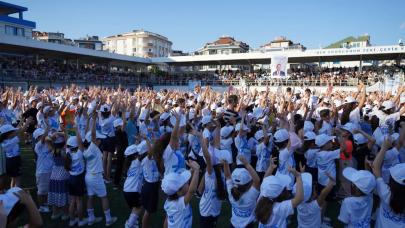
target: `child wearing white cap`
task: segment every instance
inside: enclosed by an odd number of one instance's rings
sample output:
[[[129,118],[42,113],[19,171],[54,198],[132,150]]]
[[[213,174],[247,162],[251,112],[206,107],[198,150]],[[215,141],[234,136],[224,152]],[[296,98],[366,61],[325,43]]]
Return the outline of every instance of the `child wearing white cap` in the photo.
[[[259,194],[260,182],[260,178],[254,169],[250,164],[247,159],[242,156],[238,156],[238,158],[245,168],[237,168],[231,173],[227,161],[223,161],[228,197],[232,207],[232,211],[231,224],[234,227],[253,227],[253,223],[255,219],[254,212]]]
[[[274,175],[276,176],[268,175],[272,172],[267,172],[262,184],[260,188],[260,196],[257,203],[255,211],[255,216],[259,223],[259,228],[270,227],[278,227],[283,228],[287,227],[287,218],[294,213],[294,209],[302,202],[303,198],[303,186],[301,174],[297,171],[295,169],[289,168],[289,171],[292,173],[296,180],[296,194],[292,199],[288,199],[288,192],[287,188],[291,183],[292,179],[288,175],[280,174]]]
[[[302,146],[302,151],[304,151],[304,155],[306,162],[306,171],[307,171],[311,174],[313,178],[315,183],[317,182],[318,174],[318,172],[316,162],[316,157],[319,150],[315,143],[316,134],[312,131],[308,131],[304,133],[303,142],[304,140],[304,142]]]
[[[125,199],[131,211],[130,215],[125,224],[125,227],[128,228],[139,227],[138,219],[142,209],[141,200],[141,190],[143,182],[143,178],[141,162],[146,155],[147,150],[141,150],[140,146],[134,144],[127,147],[124,153],[126,157],[126,167],[128,167],[126,181],[125,179],[123,191]]]
[[[84,145],[86,149],[83,154],[86,162],[86,169],[85,180],[87,191],[88,198],[87,202],[88,222],[89,226],[99,222],[103,219],[100,217],[95,217],[93,204],[94,196],[101,198],[103,208],[106,220],[106,226],[110,226],[116,222],[117,217],[112,217],[110,212],[109,201],[108,202],[106,187],[103,178],[103,168],[102,153],[99,147],[101,144],[101,140],[106,138],[106,136],[96,131],[97,114],[95,109],[92,115],[92,120],[90,126],[91,131],[86,134]]]
[[[250,164],[251,160],[251,149],[248,144],[247,132],[249,129],[244,122],[245,120],[246,112],[244,112],[241,116],[241,122],[236,125],[235,130],[239,134],[235,137],[234,142],[236,147],[238,151],[238,155],[242,155],[243,156],[247,159]],[[241,161],[237,160],[237,165],[241,165]]]
[[[263,130],[260,130],[255,133],[255,137],[258,142],[258,145],[256,145],[256,153],[257,157],[256,170],[261,180],[263,179],[265,172],[268,168],[270,164],[270,160],[272,152],[273,143],[272,138],[269,137],[272,136],[268,133],[267,128],[264,124],[263,126]]]
[[[47,196],[49,191],[49,187],[50,177],[52,169],[53,163],[53,157],[49,140],[46,142],[46,137],[48,134],[48,126],[45,130],[41,128],[36,129],[33,134],[33,139],[36,143],[35,144],[34,151],[37,157],[36,166],[37,195],[39,207],[39,211],[45,213],[49,212],[49,208],[47,205]]]
[[[335,160],[340,158],[341,148],[333,150],[333,141],[335,138],[334,136],[330,136],[325,134],[320,135],[316,136],[315,141],[316,144],[320,149],[316,157],[316,162],[318,170],[318,179],[317,190],[319,195],[323,189],[327,186],[329,178],[328,176],[335,180],[336,178],[336,167]],[[325,205],[322,211],[324,213],[326,209],[328,201],[332,201],[333,194],[333,190],[327,195]],[[329,218],[323,217],[324,222],[328,222]]]
[[[348,227],[370,227],[372,209],[373,207],[373,197],[372,193],[376,185],[375,177],[371,172],[364,170],[358,170],[348,167],[343,170],[344,177],[352,183],[351,188],[351,197],[345,198],[342,202],[338,219]]]
[[[69,226],[73,226],[76,224],[79,226],[87,225],[87,220],[83,218],[84,211],[83,208],[83,197],[85,193],[85,165],[83,153],[84,149],[83,142],[80,134],[78,125],[76,125],[76,136],[70,136],[67,141],[66,146],[66,158],[65,167],[69,172],[70,176],[69,181],[69,192],[70,196],[69,213],[70,219]],[[77,214],[77,218],[75,217]]]
[[[116,109],[114,104],[110,105],[104,104],[100,107],[99,114],[97,120],[100,127],[100,133],[106,136],[106,137],[102,139],[102,144],[99,146],[103,153],[103,167],[104,179],[106,183],[111,183],[111,171],[112,157],[115,150],[115,143],[116,145],[115,136],[115,131],[114,127],[115,113]]]
[[[278,149],[279,154],[278,159],[278,168],[276,174],[281,174],[288,175],[293,180],[294,177],[292,173],[288,171],[289,166],[290,167],[294,168],[295,166],[295,160],[293,156],[293,150],[291,150],[289,142],[290,140],[290,136],[289,132],[285,129],[280,129],[275,132],[274,137],[274,143],[275,145]],[[291,181],[289,186],[287,187],[290,191],[295,181]]]
[[[405,227],[405,196],[404,198],[405,190],[405,163],[401,163],[394,166],[389,169],[390,176],[389,183],[390,184],[386,184],[382,178],[382,173],[381,169],[383,162],[385,154],[391,145],[391,141],[388,137],[384,142],[380,151],[377,155],[372,165],[373,172],[376,177],[376,187],[378,195],[381,201],[379,209],[377,211],[377,218],[375,226],[376,228],[395,227]]]
[[[1,148],[5,154],[6,160],[6,174],[11,178],[11,182],[10,187],[16,187],[20,185],[21,167],[22,163],[20,153],[19,141],[20,142],[19,136],[20,132],[25,132],[32,120],[30,120],[25,123],[23,127],[19,128],[16,128],[11,125],[7,124],[0,126],[0,144]]]
[[[320,227],[322,226],[321,217],[322,209],[325,204],[325,200],[327,196],[333,188],[335,184],[335,180],[329,177],[329,181],[327,185],[321,192],[319,195],[317,195],[316,188],[313,183],[314,179],[310,173],[304,173],[301,167],[301,173],[303,184],[303,201],[297,207],[297,220],[299,228],[307,228]],[[293,194],[297,195],[297,187],[298,186],[294,185],[293,190]]]
[[[194,161],[190,160],[187,164],[191,169],[192,173],[188,170],[184,170],[180,172],[171,172],[165,175],[162,181],[162,185],[161,186],[163,191],[168,197],[164,204],[164,210],[166,211],[168,228],[176,228],[181,227],[190,228],[192,225],[192,209],[190,205],[190,202],[197,188],[199,173],[199,165]],[[190,185],[188,183],[191,177]]]
[[[233,160],[232,159],[229,152],[221,150],[215,149],[219,147],[220,135],[220,127],[218,124],[214,133],[215,135],[213,145],[209,146],[207,140],[203,140],[202,135],[197,133],[201,140],[202,144],[202,148],[204,159],[206,164],[206,168],[205,173],[200,186],[199,190],[202,194],[199,205],[200,215],[200,227],[208,228],[211,227],[216,227],[217,220],[221,212],[222,201],[226,199],[226,195],[225,184],[224,179],[222,173],[222,166],[220,162],[223,160]],[[226,157],[228,154],[228,159]]]

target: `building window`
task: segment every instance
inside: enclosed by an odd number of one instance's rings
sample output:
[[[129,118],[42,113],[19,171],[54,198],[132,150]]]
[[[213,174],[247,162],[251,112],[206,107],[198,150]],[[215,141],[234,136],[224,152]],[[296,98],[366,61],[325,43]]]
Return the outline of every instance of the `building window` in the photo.
[[[6,25],[5,28],[5,33],[8,35],[21,36],[25,36],[25,32],[24,28],[20,28],[12,26]]]

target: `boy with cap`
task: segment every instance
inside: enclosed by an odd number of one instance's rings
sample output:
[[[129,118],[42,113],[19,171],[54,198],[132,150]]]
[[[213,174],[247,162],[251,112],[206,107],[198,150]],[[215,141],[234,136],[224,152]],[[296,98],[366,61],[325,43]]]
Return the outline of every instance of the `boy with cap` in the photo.
[[[376,183],[374,175],[368,171],[364,170],[358,170],[348,167],[343,170],[343,176],[352,183],[351,188],[351,197],[348,197],[343,200],[340,210],[340,213],[338,219],[348,227],[370,227],[372,209],[373,207],[373,198],[372,193],[376,185]]]

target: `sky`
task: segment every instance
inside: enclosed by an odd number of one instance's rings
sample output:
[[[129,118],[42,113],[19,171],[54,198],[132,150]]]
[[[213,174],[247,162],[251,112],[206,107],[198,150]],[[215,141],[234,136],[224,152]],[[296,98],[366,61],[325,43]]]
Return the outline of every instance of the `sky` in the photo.
[[[253,48],[257,48],[281,35],[286,37],[294,42],[298,42],[309,48],[316,48],[323,47],[349,36],[356,36],[368,33],[371,37],[371,44],[376,45],[388,45],[397,44],[399,39],[405,40],[405,0],[291,0],[285,1],[273,0],[176,0],[10,0],[4,1],[27,7],[29,11],[24,14],[25,19],[35,21],[39,31],[55,32],[57,31],[65,33],[65,37],[74,39],[90,35],[96,35],[104,37],[138,29],[142,29],[160,34],[169,38],[173,43],[172,49],[187,52],[194,51],[202,47],[205,43],[214,41],[222,35],[228,35],[248,44]]]

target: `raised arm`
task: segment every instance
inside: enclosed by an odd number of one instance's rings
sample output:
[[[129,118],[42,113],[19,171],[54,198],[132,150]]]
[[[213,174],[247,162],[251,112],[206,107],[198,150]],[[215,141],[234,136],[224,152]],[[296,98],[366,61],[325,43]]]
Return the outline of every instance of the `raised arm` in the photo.
[[[377,178],[381,177],[381,167],[384,160],[385,154],[387,152],[388,148],[390,148],[392,144],[391,139],[390,137],[387,137],[384,141],[380,151],[379,152],[375,158],[373,163],[372,165],[372,169],[374,174]]]
[[[200,132],[198,132],[198,135],[197,135],[201,141],[201,143],[203,154],[205,160],[206,166],[206,170],[209,175],[211,175],[213,170],[213,168],[210,154],[208,150],[208,140],[205,140]]]
[[[246,158],[241,155],[239,155],[238,158],[240,160],[247,170],[252,178],[253,183],[253,187],[255,187],[258,191],[260,188],[260,178],[257,173],[247,160]]]
[[[199,170],[200,168],[197,162],[191,160],[187,162],[187,165],[191,168],[192,172],[192,176],[188,191],[184,197],[184,203],[186,204],[190,203],[191,200],[197,188],[199,176]]]
[[[326,198],[330,192],[331,192],[333,188],[336,183],[336,181],[329,175],[328,174],[329,180],[329,181],[325,188],[323,189],[317,199],[317,202],[320,207],[323,207],[326,201]]]
[[[265,177],[272,175],[272,174],[277,167],[277,165],[275,163],[277,159],[277,157],[273,157],[273,155],[270,160],[270,164],[265,173],[264,176]]]
[[[303,184],[301,176],[301,173],[296,170],[292,168],[289,168],[289,171],[295,176],[296,180],[296,193],[294,197],[291,201],[293,209],[294,208],[295,208],[302,202],[304,198],[303,189]]]
[[[171,136],[169,144],[172,148],[173,149],[177,148],[179,144],[179,128],[180,120],[181,116],[180,113],[176,112],[177,111],[172,111],[171,114],[176,118],[176,122],[171,134]]]

